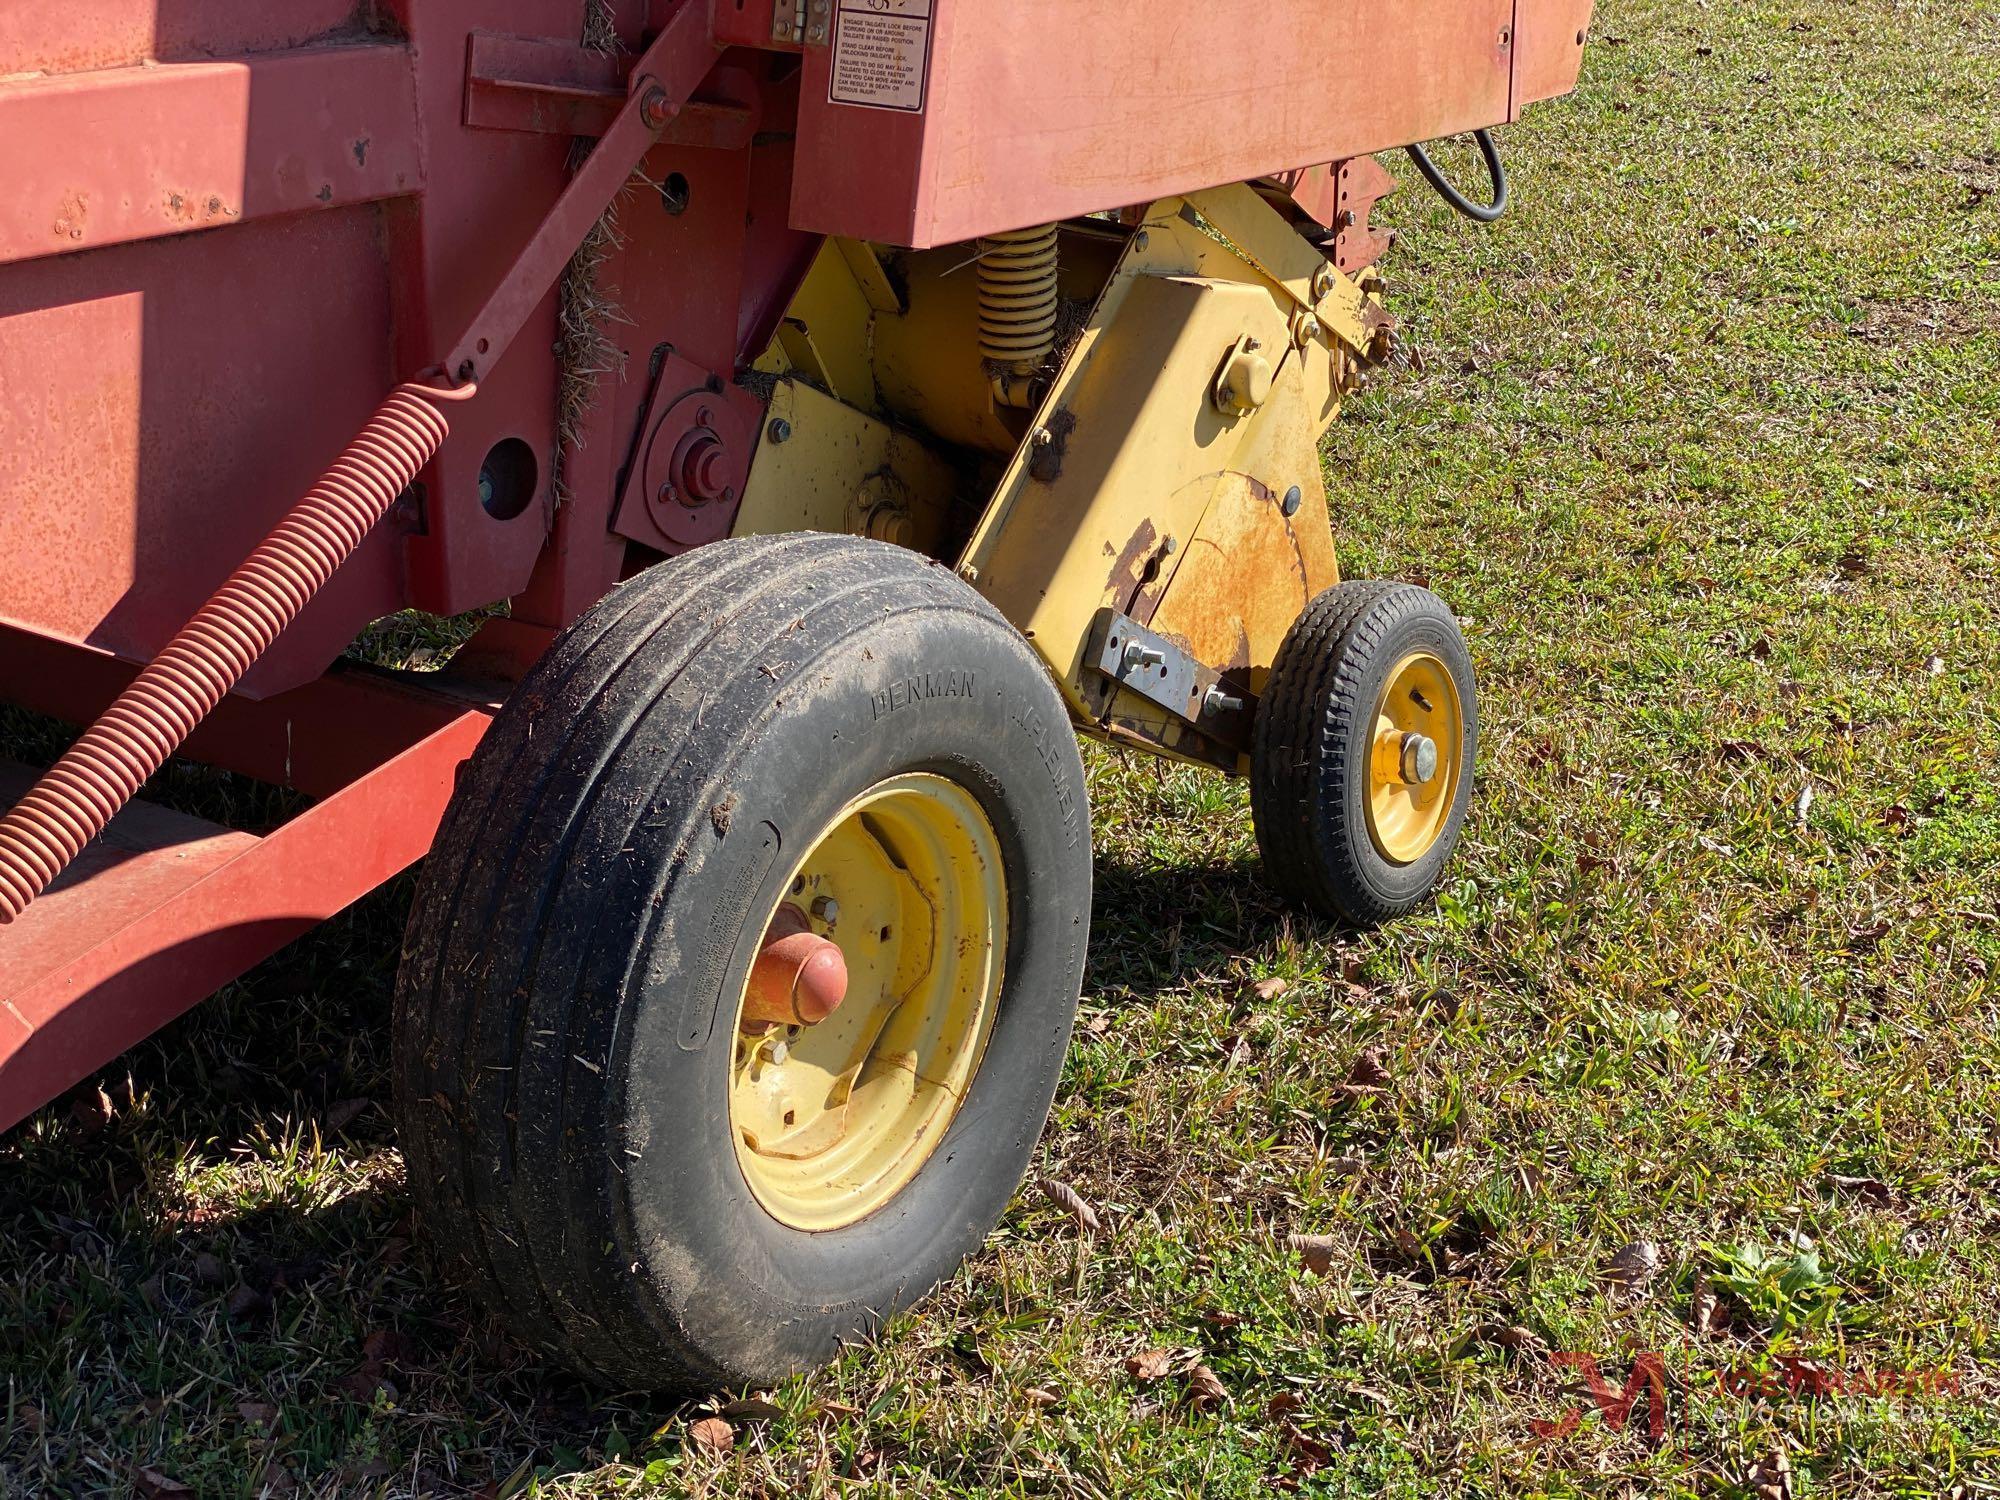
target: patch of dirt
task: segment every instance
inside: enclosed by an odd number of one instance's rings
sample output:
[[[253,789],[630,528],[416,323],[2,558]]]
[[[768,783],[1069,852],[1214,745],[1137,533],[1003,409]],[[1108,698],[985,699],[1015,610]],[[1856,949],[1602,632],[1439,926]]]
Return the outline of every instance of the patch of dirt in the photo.
[[[1867,304],[1860,320],[1849,326],[1848,333],[1879,346],[1892,346],[1922,341],[1957,340],[2000,329],[2000,308],[1928,299],[1887,299]]]

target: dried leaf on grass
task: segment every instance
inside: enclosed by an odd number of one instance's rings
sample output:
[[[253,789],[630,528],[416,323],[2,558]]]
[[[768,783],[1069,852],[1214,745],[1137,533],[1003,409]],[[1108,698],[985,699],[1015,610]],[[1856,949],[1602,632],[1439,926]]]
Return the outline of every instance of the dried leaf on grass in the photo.
[[[1657,1277],[1662,1265],[1661,1251],[1657,1243],[1647,1240],[1639,1240],[1627,1244],[1614,1254],[1607,1266],[1607,1274],[1615,1282],[1634,1292],[1642,1291]]]
[[[1075,1189],[1060,1181],[1044,1177],[1040,1183],[1041,1189],[1050,1202],[1070,1215],[1083,1233],[1094,1236],[1100,1232],[1100,1222],[1096,1211]]]
[[[1828,1183],[1835,1190],[1853,1193],[1858,1196],[1885,1206],[1893,1204],[1895,1194],[1886,1182],[1874,1177],[1829,1174]]]
[[[1282,978],[1273,976],[1257,980],[1251,987],[1251,992],[1260,1000],[1268,1001],[1277,999],[1287,993],[1290,987],[1289,982]]]
[[[1697,1337],[1706,1337],[1726,1330],[1730,1321],[1727,1309],[1715,1292],[1708,1278],[1704,1275],[1697,1279],[1692,1298],[1690,1322]]]
[[[1220,1380],[1206,1364],[1196,1364],[1188,1373],[1189,1403],[1200,1410],[1213,1410],[1228,1404],[1228,1393]]]
[[[1310,1436],[1295,1425],[1285,1424],[1284,1433],[1288,1450],[1296,1466],[1304,1473],[1310,1475],[1331,1462],[1333,1450],[1330,1445]]]
[[[717,1416],[730,1421],[754,1422],[770,1420],[784,1415],[784,1408],[765,1396],[753,1395],[729,1401],[718,1409]]]
[[[1161,1348],[1147,1350],[1127,1358],[1123,1364],[1129,1377],[1142,1382],[1149,1382],[1162,1379],[1170,1372],[1173,1358],[1172,1351]]]
[[[1295,1233],[1288,1236],[1286,1241],[1288,1250],[1298,1255],[1307,1270],[1321,1276],[1328,1275],[1339,1246],[1334,1236],[1299,1234]]]
[[[146,1500],[172,1500],[172,1497],[187,1496],[195,1493],[191,1487],[152,1468],[140,1468],[135,1479],[135,1487],[138,1494]]]
[[[1352,1066],[1342,1089],[1351,1094],[1382,1092],[1391,1079],[1381,1048],[1371,1046],[1363,1050]]]
[[[735,1433],[730,1423],[718,1417],[707,1417],[690,1424],[688,1431],[689,1442],[697,1452],[716,1458],[727,1456],[735,1447]]]
[[[1785,1450],[1775,1447],[1762,1458],[1752,1464],[1746,1476],[1747,1487],[1761,1500],[1792,1500],[1791,1468]]]

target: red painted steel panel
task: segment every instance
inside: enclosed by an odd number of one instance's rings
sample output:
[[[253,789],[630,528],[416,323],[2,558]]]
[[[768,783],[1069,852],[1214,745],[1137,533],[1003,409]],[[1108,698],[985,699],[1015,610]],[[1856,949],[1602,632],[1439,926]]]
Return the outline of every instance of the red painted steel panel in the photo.
[[[224,62],[147,66],[0,82],[0,139],[9,143],[4,194],[0,194],[0,263],[416,192],[422,184],[409,53],[401,47],[371,45],[309,50]]]
[[[1516,0],[1381,0],[1330,7],[1321,0],[1211,0],[1195,6],[1142,6],[1126,0],[892,0],[891,9],[913,17],[929,11],[929,70],[921,113],[829,101],[835,45],[807,46],[792,215],[795,227],[924,247],[1354,156],[1508,120]],[[1573,0],[1518,0],[1524,17]],[[836,5],[865,10],[862,0],[836,0]]]
[[[1535,0],[1534,4],[1521,3],[1517,30],[1516,113],[1528,104],[1565,94],[1575,87],[1588,30],[1593,14],[1593,0]]]
[[[142,806],[113,821],[121,847],[98,846],[0,935],[0,1129],[5,1129],[259,961],[422,857],[436,832],[461,761],[472,752],[489,719],[477,712],[465,714],[348,788],[258,840]]]
[[[376,207],[361,205],[0,267],[0,620],[144,661],[152,656],[294,503],[373,411],[393,382],[386,343],[392,308]],[[245,681],[245,692],[269,694],[308,680],[339,654],[361,624],[404,604],[403,537],[393,522],[380,526]]]
[[[122,66],[147,60],[176,61],[291,48],[354,33],[353,21],[367,13],[352,0],[75,0],[8,0],[0,6],[0,75],[35,72],[62,73]]]

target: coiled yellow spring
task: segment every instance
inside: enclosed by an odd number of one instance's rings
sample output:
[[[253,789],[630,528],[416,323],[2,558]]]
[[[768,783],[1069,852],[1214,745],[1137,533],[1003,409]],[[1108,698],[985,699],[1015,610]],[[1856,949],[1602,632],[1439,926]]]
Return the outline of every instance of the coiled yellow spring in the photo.
[[[1058,311],[1058,242],[1055,224],[986,235],[979,240],[978,272],[980,353],[994,374],[996,393],[1013,405],[1026,401],[1026,379],[1008,379],[1032,375],[1054,350]]]

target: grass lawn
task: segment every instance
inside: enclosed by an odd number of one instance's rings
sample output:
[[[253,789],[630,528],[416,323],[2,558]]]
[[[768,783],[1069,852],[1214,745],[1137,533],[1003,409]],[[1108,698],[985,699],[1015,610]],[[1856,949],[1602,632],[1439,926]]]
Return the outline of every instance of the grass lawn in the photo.
[[[386,1014],[407,887],[384,891],[131,1054],[81,1106],[50,1108],[0,1142],[0,1494],[609,1494],[1508,1495],[1986,1495],[2000,1484],[2000,190],[2000,6],[1993,0],[1608,0],[1577,93],[1503,133],[1518,207],[1493,230],[1452,219],[1409,170],[1386,214],[1405,234],[1386,266],[1411,357],[1352,404],[1325,453],[1347,571],[1426,580],[1461,611],[1480,672],[1485,729],[1476,812],[1440,900],[1387,931],[1350,936],[1285,911],[1260,889],[1242,786],[1105,751],[1089,756],[1097,831],[1097,918],[1080,1031],[1036,1169],[1095,1209],[1094,1236],[1032,1183],[953,1285],[828,1371],[724,1409],[735,1449],[717,1457],[687,1437],[707,1409],[594,1391],[529,1360],[477,1320],[414,1254],[386,1102]],[[1159,1349],[1160,1378],[1135,1378],[1126,1361]],[[1197,1400],[1202,1365],[1227,1399]]]

